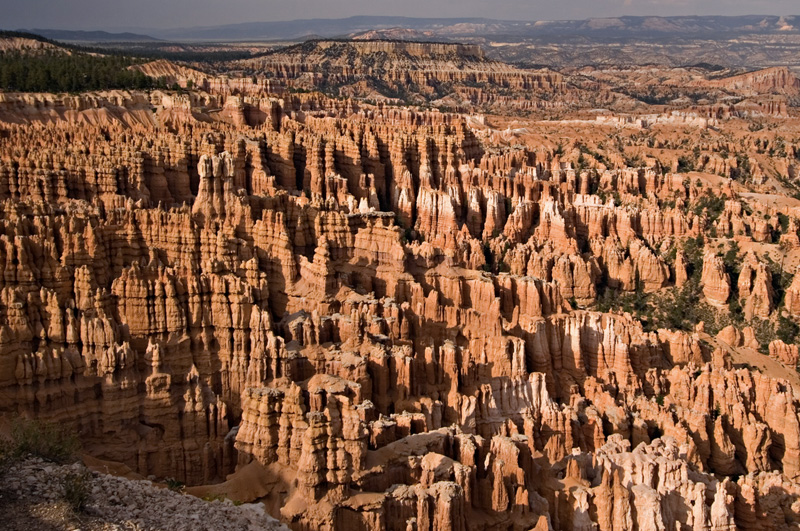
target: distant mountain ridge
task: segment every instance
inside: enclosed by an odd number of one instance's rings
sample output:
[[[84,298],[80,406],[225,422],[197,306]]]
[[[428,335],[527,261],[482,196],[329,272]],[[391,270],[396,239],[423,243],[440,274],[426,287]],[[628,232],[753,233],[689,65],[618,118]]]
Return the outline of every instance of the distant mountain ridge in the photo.
[[[252,22],[214,26],[148,31],[160,38],[174,40],[188,39],[192,40],[251,39],[294,39],[316,37],[321,38],[343,36],[353,33],[375,29],[386,29],[400,26],[418,28],[424,28],[462,23],[491,23],[491,19],[467,18],[417,18],[393,16],[388,17],[376,16],[357,16],[341,19],[302,19],[287,21],[263,22]]]
[[[459,38],[481,36],[498,36],[524,38],[583,35],[600,38],[612,38],[660,36],[679,34],[684,35],[783,34],[800,33],[800,16],[747,15],[743,16],[686,16],[664,17],[631,16],[577,20],[547,21],[509,21],[480,18],[429,18],[361,16],[338,19],[306,19],[276,22],[252,22],[226,25],[162,30],[148,30],[147,33],[166,40],[251,40],[263,39],[282,40],[303,39],[312,36],[325,38],[357,35],[369,31],[393,30],[398,34],[406,33],[412,41],[418,31],[423,38]]]
[[[160,40],[150,36],[146,35],[128,32],[116,33],[101,31],[66,30],[48,29],[27,29],[20,32],[28,32],[42,36],[48,39],[59,41],[88,42],[156,42]]]

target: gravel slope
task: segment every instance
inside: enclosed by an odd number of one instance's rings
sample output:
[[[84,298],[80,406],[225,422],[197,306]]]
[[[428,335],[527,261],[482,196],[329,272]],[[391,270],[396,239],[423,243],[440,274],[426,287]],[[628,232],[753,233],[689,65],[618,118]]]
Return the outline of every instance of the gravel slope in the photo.
[[[288,529],[266,513],[260,504],[235,505],[229,501],[216,500],[211,502],[155,486],[149,481],[131,480],[89,471],[83,464],[59,465],[31,457],[10,465],[0,478],[0,527],[8,531],[50,530],[137,530],[141,531],[226,530],[243,530],[288,531]],[[88,497],[84,510],[75,512],[65,498],[65,479],[71,476],[83,476]]]

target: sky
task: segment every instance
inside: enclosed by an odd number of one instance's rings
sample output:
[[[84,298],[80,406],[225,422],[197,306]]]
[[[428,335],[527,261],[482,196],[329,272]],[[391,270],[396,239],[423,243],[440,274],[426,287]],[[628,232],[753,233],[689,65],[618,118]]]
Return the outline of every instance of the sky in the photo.
[[[511,20],[548,20],[579,19],[628,15],[689,15],[800,14],[800,3],[795,0],[495,0],[183,0],[0,0],[0,29],[74,29],[111,30],[155,28],[159,29],[210,26],[248,22],[275,21],[314,18],[343,18],[356,15],[394,15],[416,17],[481,17]]]

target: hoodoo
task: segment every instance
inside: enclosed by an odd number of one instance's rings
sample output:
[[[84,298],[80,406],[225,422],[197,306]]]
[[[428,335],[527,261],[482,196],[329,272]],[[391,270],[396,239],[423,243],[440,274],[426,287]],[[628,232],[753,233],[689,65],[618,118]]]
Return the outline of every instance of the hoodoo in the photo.
[[[0,437],[27,425],[56,427],[79,443],[89,491],[76,509],[94,524],[157,529],[231,525],[250,529],[427,531],[689,529],[785,529],[800,525],[800,272],[799,131],[794,104],[798,79],[789,71],[702,73],[700,68],[653,67],[634,76],[664,78],[644,95],[623,84],[615,68],[554,71],[511,66],[476,44],[322,39],[256,54],[214,45],[217,63],[136,60],[126,65],[47,42],[23,52],[17,39],[0,48],[0,69],[23,53],[34,72],[63,52],[62,60],[96,65],[85,74],[117,68],[118,84],[102,90],[6,90],[0,94]],[[11,451],[0,502],[20,530],[34,524],[36,492],[46,493],[45,509],[74,492],[65,486],[83,465],[47,463]],[[781,100],[780,113],[761,106],[767,97]],[[175,507],[176,523],[157,518]]]

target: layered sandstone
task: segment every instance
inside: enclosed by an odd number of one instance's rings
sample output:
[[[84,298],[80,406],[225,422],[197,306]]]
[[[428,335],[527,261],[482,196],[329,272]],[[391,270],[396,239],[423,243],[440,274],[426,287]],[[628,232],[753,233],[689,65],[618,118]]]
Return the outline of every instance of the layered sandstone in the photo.
[[[328,99],[317,94],[259,98],[208,87],[209,92],[99,95],[94,97],[4,96],[0,141],[0,408],[8,416],[41,417],[75,429],[90,455],[124,463],[139,474],[169,477],[243,501],[262,500],[270,513],[295,529],[665,529],[678,520],[695,529],[772,528],[799,521],[800,417],[793,373],[762,373],[744,364],[796,367],[797,345],[765,338],[764,330],[799,313],[797,278],[781,293],[762,253],[726,263],[716,242],[698,237],[714,230],[735,233],[742,245],[773,245],[781,218],[746,211],[738,199],[720,202],[713,218],[699,206],[711,197],[706,185],[654,166],[575,169],[556,146],[493,144],[458,115]],[[667,329],[615,308],[614,301],[662,301],[693,291],[723,317],[735,296],[744,316],[734,325]],[[450,46],[436,51],[409,45],[404,54],[450,53]],[[733,184],[722,178],[714,192],[734,198]],[[241,483],[259,485],[244,495]]]

